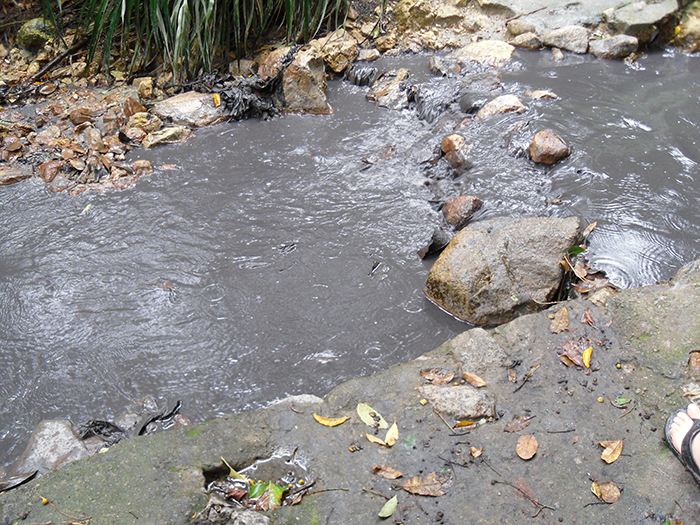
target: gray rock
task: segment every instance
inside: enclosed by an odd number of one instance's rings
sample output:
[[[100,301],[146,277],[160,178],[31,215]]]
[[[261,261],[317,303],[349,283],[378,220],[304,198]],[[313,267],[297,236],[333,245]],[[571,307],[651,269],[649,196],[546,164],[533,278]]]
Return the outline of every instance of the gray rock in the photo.
[[[467,62],[471,61],[483,65],[494,67],[501,67],[510,61],[515,50],[513,46],[503,41],[489,40],[485,40],[472,43],[454,51],[447,56],[446,58],[463,62]]]
[[[42,18],[35,18],[24,23],[21,27],[17,34],[17,42],[25,49],[29,51],[38,52],[53,35],[55,29],[51,22]]]
[[[536,31],[534,24],[521,19],[515,19],[508,22],[506,26],[509,34],[513,37],[528,33],[535,33]]]
[[[254,61],[250,60],[245,60],[235,60],[229,63],[228,69],[230,74],[236,76],[240,76],[247,77],[256,74],[257,65]]]
[[[439,56],[431,56],[429,59],[429,69],[431,73],[441,76],[454,76],[460,73],[461,69],[455,60],[447,60]]]
[[[381,56],[380,52],[376,49],[360,49],[358,53],[357,60],[358,61],[370,62],[376,60]]]
[[[589,50],[591,54],[599,58],[610,59],[615,59],[624,58],[637,50],[638,46],[638,40],[636,37],[627,35],[617,35],[612,37],[596,40],[592,40],[589,44]]]
[[[182,142],[188,138],[193,133],[190,129],[184,126],[171,126],[149,134],[144,138],[142,143],[145,148],[149,148],[161,145]]]
[[[58,420],[45,420],[40,422],[30,439],[29,444],[18,463],[14,473],[30,472],[35,470],[42,475],[58,467],[89,456],[88,452],[84,444],[73,432],[72,423],[68,420],[60,419]]]
[[[566,219],[550,218],[500,219],[478,222],[469,225],[458,233],[442,253],[430,271],[424,291],[428,298],[459,319],[481,326],[495,325],[507,322],[519,315],[536,311],[553,298],[559,286],[563,274],[560,262],[568,249],[578,242],[582,228],[579,218],[570,217]]]
[[[293,60],[284,71],[282,78],[283,107],[286,111],[293,112],[321,114],[332,114],[332,109],[328,103],[326,95],[325,67],[321,51],[317,47],[309,45],[302,48],[295,56]]]
[[[544,35],[542,41],[546,46],[559,48],[565,50],[576,53],[583,54],[588,51],[588,43],[590,36],[590,31],[584,27],[578,26],[568,26],[548,32]]]
[[[529,32],[517,36],[510,40],[510,43],[515,46],[527,49],[537,50],[542,47],[542,42],[540,38],[533,32]]]
[[[382,74],[372,86],[367,95],[367,99],[375,101],[378,106],[393,109],[402,109],[408,107],[408,98],[406,90],[406,82],[409,76],[409,71],[403,67],[397,70],[392,70]]]
[[[513,361],[493,337],[490,331],[478,327],[466,331],[446,343],[450,352],[460,365],[461,371],[478,374],[485,380],[489,379],[489,374],[493,373],[491,377],[496,380],[496,374],[501,374],[503,368],[512,366]]]
[[[637,37],[641,43],[646,43],[652,40],[657,31],[657,26],[665,21],[678,10],[678,4],[677,0],[662,0],[657,2],[638,1],[629,3],[614,11],[609,18],[609,23],[616,31]]]
[[[466,384],[458,386],[445,385],[441,386],[433,385],[425,385],[418,388],[419,392],[428,402],[434,410],[445,416],[450,416],[457,420],[477,420],[481,418],[495,416],[495,397],[484,389],[479,389]]]
[[[175,124],[199,127],[208,125],[224,119],[224,109],[223,105],[217,105],[213,94],[192,91],[185,93],[179,94],[157,103],[152,110],[156,115],[165,121],[170,121]]]
[[[476,114],[476,119],[483,119],[498,114],[510,112],[523,113],[526,108],[516,96],[512,95],[503,95],[496,98],[484,105]]]

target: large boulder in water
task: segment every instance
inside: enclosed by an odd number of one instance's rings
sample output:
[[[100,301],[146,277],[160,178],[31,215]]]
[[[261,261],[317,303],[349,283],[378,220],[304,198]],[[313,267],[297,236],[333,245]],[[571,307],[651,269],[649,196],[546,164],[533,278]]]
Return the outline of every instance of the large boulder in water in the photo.
[[[457,318],[476,325],[491,326],[507,322],[518,316],[540,310],[553,299],[560,286],[563,272],[560,262],[570,247],[576,245],[581,236],[582,224],[578,218],[571,217],[564,219],[552,218],[498,219],[470,224],[456,235],[442,253],[431,269],[424,291],[428,298]]]
[[[29,445],[20,459],[15,469],[14,474],[36,471],[40,476],[58,467],[89,456],[86,446],[74,433],[72,423],[68,420],[58,419],[60,420],[45,420],[40,422],[30,439]]]
[[[636,37],[627,35],[617,35],[610,37],[591,41],[589,45],[589,50],[591,54],[599,58],[612,59],[625,58],[638,49],[638,40]]]
[[[173,96],[158,103],[154,106],[153,111],[156,115],[165,121],[170,121],[178,125],[182,125],[199,127],[208,125],[224,119],[224,107],[215,100],[215,95],[210,93],[201,93],[192,91]]]
[[[286,111],[291,112],[326,114],[332,113],[332,109],[327,101],[326,92],[325,68],[322,53],[316,46],[306,46],[299,51],[284,72],[282,78],[283,107]]]

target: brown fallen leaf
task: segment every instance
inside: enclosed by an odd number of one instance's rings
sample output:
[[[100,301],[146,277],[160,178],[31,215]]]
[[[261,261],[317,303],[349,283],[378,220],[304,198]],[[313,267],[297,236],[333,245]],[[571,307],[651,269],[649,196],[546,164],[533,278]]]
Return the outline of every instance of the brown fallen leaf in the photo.
[[[600,499],[607,503],[611,504],[617,502],[621,495],[621,491],[615,484],[611,482],[607,482],[600,484],[596,481],[594,481],[591,487],[591,492],[595,495]]]
[[[516,447],[516,452],[519,457],[524,460],[528,460],[532,458],[536,453],[538,448],[538,443],[534,435],[522,435],[518,440]]]
[[[431,383],[435,385],[443,385],[451,382],[455,374],[452,372],[435,368],[431,368],[426,370],[422,370],[419,374]]]
[[[527,427],[535,416],[515,416],[504,428],[504,432],[517,432]]]
[[[366,432],[366,437],[370,442],[386,446],[386,442],[382,439],[372,435]]]
[[[601,459],[603,459],[606,463],[610,464],[617,460],[622,452],[623,446],[623,439],[615,441],[600,441],[599,444],[605,448],[601,455]]]
[[[583,361],[582,352],[579,346],[575,344],[573,340],[571,340],[566,342],[558,347],[561,351],[557,353],[561,361],[568,367],[575,366],[582,368],[586,367]]]
[[[596,221],[592,223],[584,230],[583,235],[584,238],[588,236],[593,230],[597,225],[597,221]]]
[[[587,324],[594,328],[595,328],[595,324],[592,312],[590,308],[585,308],[584,313],[583,311],[581,322],[585,324]]]
[[[444,490],[448,483],[442,476],[440,480],[436,472],[431,472],[423,477],[417,476],[417,475],[405,482],[402,488],[408,492],[419,495],[437,497],[446,494]]]
[[[384,479],[388,479],[393,480],[403,476],[403,474],[399,471],[390,466],[385,464],[381,466],[375,465],[372,467],[375,473]]]
[[[475,387],[478,388],[486,386],[486,382],[481,378],[477,375],[472,373],[466,372],[462,373],[464,379],[470,384]]]
[[[519,478],[513,485],[516,490],[517,494],[531,502],[534,507],[537,507],[538,500],[536,495],[532,489],[526,484],[523,478]]]
[[[569,319],[567,307],[563,307],[557,311],[550,325],[550,331],[553,333],[559,333],[563,331],[568,329]]]
[[[322,425],[329,427],[334,427],[339,425],[351,418],[348,416],[343,417],[339,418],[328,418],[320,416],[313,412],[313,416],[316,421]]]
[[[473,458],[477,458],[481,455],[483,451],[483,447],[475,448],[477,447],[471,446],[470,449],[470,453]]]
[[[576,276],[582,281],[586,282],[587,280],[588,272],[583,263],[579,260],[575,264],[573,268],[573,271]]]

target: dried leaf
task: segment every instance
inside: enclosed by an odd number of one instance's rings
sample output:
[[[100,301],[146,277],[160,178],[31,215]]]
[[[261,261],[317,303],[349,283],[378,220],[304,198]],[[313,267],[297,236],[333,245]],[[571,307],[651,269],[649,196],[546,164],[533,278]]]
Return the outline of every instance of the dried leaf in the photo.
[[[230,478],[243,480],[248,479],[244,476],[236,472],[227,462],[222,456],[221,458],[222,462],[229,468],[229,476]]]
[[[583,353],[582,359],[584,364],[586,368],[590,368],[590,364],[592,353],[593,347],[589,346]]]
[[[348,416],[337,418],[328,418],[320,416],[313,412],[313,416],[316,421],[322,425],[329,427],[334,427],[340,425],[346,421],[351,418]]]
[[[581,348],[575,344],[573,340],[570,340],[559,346],[562,351],[558,353],[560,360],[568,366],[577,366],[583,368],[585,367],[582,356]]]
[[[583,281],[587,281],[586,280],[588,273],[586,269],[581,261],[577,261],[573,267],[573,271],[576,276]]]
[[[534,507],[537,507],[538,501],[537,497],[533,490],[526,484],[523,478],[519,478],[513,485],[519,495],[531,502]]]
[[[534,435],[522,435],[518,440],[516,447],[516,452],[519,457],[524,460],[528,460],[532,458],[536,453],[538,448],[538,443]]]
[[[597,221],[596,221],[592,223],[584,230],[583,235],[583,237],[587,237],[593,230],[597,225]]]
[[[597,481],[594,481],[591,486],[591,491],[594,495],[600,499],[601,497],[601,491],[600,486]]]
[[[420,375],[430,382],[435,385],[443,385],[451,382],[455,374],[452,372],[443,370],[436,368],[432,368],[425,370],[421,370]]]
[[[445,494],[443,488],[447,483],[443,480],[445,479],[439,480],[436,472],[432,472],[421,478],[420,476],[416,476],[405,482],[402,488],[408,492],[419,495],[438,497]]]
[[[56,176],[63,166],[65,161],[56,159],[45,162],[39,166],[37,170],[39,174],[46,183],[51,182]]]
[[[504,432],[517,432],[527,427],[535,416],[525,416],[523,417],[519,416],[515,416],[504,428]]]
[[[581,322],[585,324],[587,324],[595,328],[595,325],[592,312],[590,308],[586,308],[583,313]]]
[[[385,437],[385,442],[386,446],[391,447],[395,444],[398,439],[399,435],[398,428],[396,421],[395,420],[393,424],[389,429]]]
[[[617,460],[621,453],[623,448],[623,440],[619,440],[615,441],[602,441],[598,443],[606,449],[602,453],[601,458],[608,464],[612,463]]]
[[[477,375],[472,373],[466,372],[462,373],[464,379],[470,384],[475,387],[478,388],[486,386],[485,381]]]
[[[386,442],[383,440],[366,432],[366,436],[368,440],[368,441],[385,446],[386,446]]]
[[[470,446],[470,453],[473,458],[477,458],[481,455],[483,451],[483,447],[479,447],[478,450],[476,447],[472,446],[471,448]]]
[[[568,329],[569,320],[568,311],[566,307],[562,307],[555,315],[550,325],[550,331],[553,333],[559,333],[567,329]]]
[[[593,493],[605,502],[610,504],[614,503],[618,501],[621,495],[621,491],[614,483],[610,482],[606,482],[598,485],[599,496],[596,492]],[[593,483],[597,485],[596,481]],[[593,486],[592,489],[593,492]]]
[[[395,511],[397,507],[398,501],[397,496],[394,496],[385,503],[378,515],[381,518],[387,518],[391,516]]]
[[[515,371],[516,370],[508,368],[510,369],[507,369],[508,378],[509,382],[516,382],[517,380],[517,376]]]
[[[381,466],[375,465],[372,467],[376,474],[385,479],[393,480],[403,476],[403,474],[399,471],[390,466],[385,464]]]
[[[389,427],[388,423],[382,418],[382,416],[371,407],[363,403],[359,403],[357,407],[357,411],[358,415],[363,422],[368,425],[374,427],[382,429]]]

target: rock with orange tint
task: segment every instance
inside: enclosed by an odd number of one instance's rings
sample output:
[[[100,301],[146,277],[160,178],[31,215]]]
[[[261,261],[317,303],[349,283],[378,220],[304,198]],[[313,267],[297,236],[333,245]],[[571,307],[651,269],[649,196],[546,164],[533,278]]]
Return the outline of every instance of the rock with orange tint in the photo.
[[[551,129],[547,129],[539,132],[534,136],[529,147],[529,153],[532,160],[537,163],[546,164],[551,165],[566,157],[570,154],[570,149],[566,142]]]

